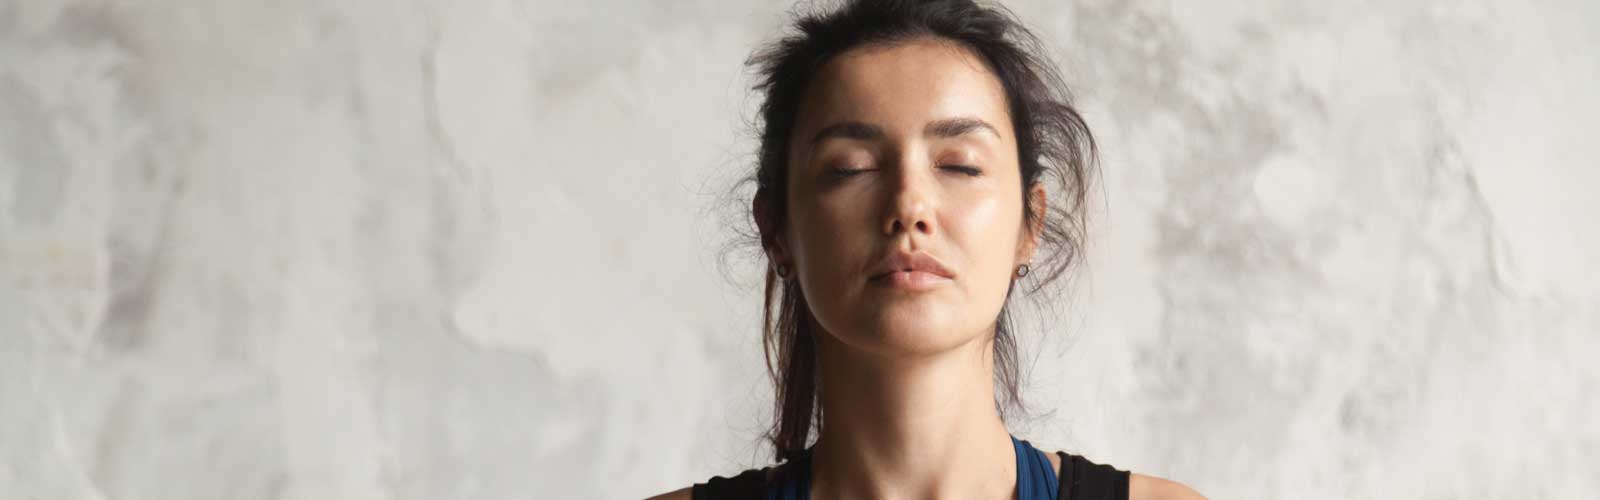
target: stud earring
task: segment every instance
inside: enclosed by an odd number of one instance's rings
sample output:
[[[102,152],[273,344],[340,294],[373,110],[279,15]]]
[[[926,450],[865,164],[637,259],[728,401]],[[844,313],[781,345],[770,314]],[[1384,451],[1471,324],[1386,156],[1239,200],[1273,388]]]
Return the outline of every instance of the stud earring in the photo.
[[[776,274],[783,279],[788,279],[790,271],[787,265],[782,264],[778,264],[775,269]]]
[[[1016,277],[1020,278],[1025,276],[1029,273],[1030,269],[1029,264],[1022,264],[1017,268],[1016,273]]]

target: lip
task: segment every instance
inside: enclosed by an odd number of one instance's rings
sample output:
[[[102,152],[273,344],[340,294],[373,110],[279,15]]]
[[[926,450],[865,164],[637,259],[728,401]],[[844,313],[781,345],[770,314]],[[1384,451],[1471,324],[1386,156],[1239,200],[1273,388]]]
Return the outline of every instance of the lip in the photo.
[[[923,290],[937,286],[953,279],[953,273],[935,258],[924,253],[894,252],[881,261],[875,268],[870,281],[876,284],[900,289]]]

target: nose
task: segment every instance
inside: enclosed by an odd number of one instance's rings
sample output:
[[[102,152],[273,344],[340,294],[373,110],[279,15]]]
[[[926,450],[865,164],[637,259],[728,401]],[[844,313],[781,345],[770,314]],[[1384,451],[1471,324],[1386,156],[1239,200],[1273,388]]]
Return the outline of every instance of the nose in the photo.
[[[902,232],[918,233],[924,236],[934,235],[935,225],[933,216],[936,203],[935,190],[930,177],[918,163],[913,161],[902,161],[896,170],[895,181],[889,184],[888,193],[889,199],[887,215],[884,222],[885,236],[895,237]]]

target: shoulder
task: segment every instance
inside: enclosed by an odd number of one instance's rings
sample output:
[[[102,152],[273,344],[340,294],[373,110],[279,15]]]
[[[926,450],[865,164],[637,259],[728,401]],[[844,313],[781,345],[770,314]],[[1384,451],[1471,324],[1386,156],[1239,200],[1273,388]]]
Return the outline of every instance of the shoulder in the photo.
[[[1129,500],[1206,500],[1203,496],[1191,488],[1181,483],[1158,477],[1132,473],[1129,482]]]
[[[646,500],[692,500],[692,486],[690,487],[686,487],[673,491],[650,497]]]

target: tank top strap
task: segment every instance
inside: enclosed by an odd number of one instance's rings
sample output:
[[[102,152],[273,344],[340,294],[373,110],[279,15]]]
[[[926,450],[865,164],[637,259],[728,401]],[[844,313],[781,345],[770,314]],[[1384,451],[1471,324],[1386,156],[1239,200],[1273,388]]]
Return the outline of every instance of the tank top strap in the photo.
[[[811,450],[808,448],[794,458],[779,466],[765,492],[764,500],[810,500],[811,472]]]
[[[1056,473],[1045,453],[1024,440],[1020,440],[1013,436],[1012,440],[1016,459],[1016,491],[1018,500],[1055,500],[1059,497],[1060,485]]]
[[[1108,465],[1094,463],[1081,456],[1060,452],[1056,452],[1061,461],[1061,471],[1059,477],[1059,500],[1128,500],[1130,475],[1128,471],[1120,470]]]
[[[702,483],[694,484],[691,489],[691,500],[760,500],[767,489],[767,482],[768,473],[772,471],[772,467],[745,470],[733,477],[715,476]]]

